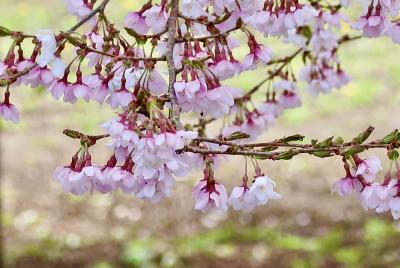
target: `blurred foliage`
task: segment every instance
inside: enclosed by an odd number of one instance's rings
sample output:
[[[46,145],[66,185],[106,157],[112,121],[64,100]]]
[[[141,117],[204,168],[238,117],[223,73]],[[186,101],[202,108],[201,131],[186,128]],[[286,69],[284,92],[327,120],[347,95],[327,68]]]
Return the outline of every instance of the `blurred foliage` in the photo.
[[[263,264],[273,263],[275,267],[361,267],[400,267],[400,250],[399,245],[400,233],[393,224],[377,219],[370,219],[357,229],[347,230],[337,226],[319,236],[304,236],[286,233],[278,228],[247,228],[237,229],[228,227],[211,230],[197,234],[179,237],[170,241],[154,238],[133,239],[128,236],[126,240],[121,243],[117,242],[108,242],[114,247],[118,248],[116,259],[107,259],[107,255],[98,254],[93,262],[83,261],[84,267],[93,267],[97,268],[110,267],[188,267],[189,262],[194,267],[201,267],[202,260],[212,261],[214,259],[219,259],[228,263],[234,261],[244,261],[264,268]],[[55,266],[75,251],[84,251],[91,247],[90,243],[85,245],[71,246],[67,239],[44,237],[39,243],[30,245],[23,249],[17,254],[8,259],[10,266],[24,259],[31,259],[39,260],[44,263],[53,263]],[[77,262],[81,261],[78,257]]]

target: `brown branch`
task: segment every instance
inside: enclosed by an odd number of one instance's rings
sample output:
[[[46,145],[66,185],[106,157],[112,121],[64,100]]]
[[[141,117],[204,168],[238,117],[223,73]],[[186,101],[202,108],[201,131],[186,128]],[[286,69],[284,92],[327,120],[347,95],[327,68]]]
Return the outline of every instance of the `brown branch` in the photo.
[[[305,149],[309,148],[313,148],[313,144],[293,144],[285,142],[282,142],[282,139],[280,139],[270,142],[251,143],[241,144],[233,142],[203,137],[200,137],[194,140],[201,142],[206,142],[221,145],[232,146],[240,148],[245,148],[268,147],[278,147],[301,148]],[[348,142],[341,145],[333,145],[329,147],[332,149],[342,149],[347,147],[362,148],[387,148],[388,144],[378,141],[374,141],[367,144],[357,144],[353,142]]]
[[[380,148],[389,149],[390,147],[394,148],[398,148],[400,144],[397,142],[389,144],[372,142],[365,144],[355,144],[333,145],[329,147],[323,148],[315,148],[310,144],[302,145],[275,143],[267,143],[271,146],[273,145],[277,147],[292,147],[291,149],[284,151],[262,151],[245,149],[246,145],[241,145],[235,144],[235,146],[230,146],[225,150],[210,150],[197,147],[190,146],[186,146],[178,152],[191,152],[205,155],[209,154],[214,155],[218,154],[229,155],[255,156],[264,159],[278,160],[289,159],[299,154],[327,153],[324,157],[330,157],[336,155],[345,155],[346,150],[355,149],[367,150],[374,148]],[[230,142],[226,142],[227,144]]]
[[[122,56],[115,55],[92,48],[85,45],[84,45],[83,49],[84,49],[87,51],[103,55],[111,58],[115,61],[122,60],[141,61],[145,60],[152,61],[166,61],[166,57],[165,56],[159,57],[134,57],[126,56],[120,55]]]
[[[182,127],[180,120],[180,109],[177,98],[174,88],[174,84],[176,80],[176,71],[174,61],[173,52],[176,40],[175,38],[176,32],[176,26],[179,8],[179,0],[171,0],[170,11],[170,15],[168,21],[168,36],[166,52],[166,57],[168,66],[169,76],[169,81],[168,90],[171,104],[171,108],[172,112],[171,118],[177,129],[181,129]]]
[[[202,42],[222,36],[226,36],[225,37],[231,33],[232,32],[237,30],[241,28],[241,25],[239,24],[233,28],[228,30],[227,31],[218,33],[203,37],[196,37],[198,38],[190,37],[183,37],[179,39],[176,40],[176,43],[180,43],[188,41],[198,41]]]
[[[72,32],[76,30],[98,13],[103,13],[106,7],[110,0],[102,0],[104,1],[100,4],[87,15],[76,24],[67,31],[68,32]]]
[[[81,143],[85,143],[89,146],[95,145],[97,141],[101,139],[106,138],[110,136],[109,134],[99,135],[88,135],[75,130],[69,129],[65,129],[63,132],[65,135],[73,139],[79,139]]]
[[[376,140],[368,143],[363,143],[368,139],[374,128],[370,126],[359,134],[349,142],[344,143],[342,142],[333,141],[333,136],[321,142],[314,140],[308,144],[294,144],[289,142],[303,140],[304,136],[298,134],[275,140],[271,142],[239,144],[234,142],[203,137],[195,138],[191,144],[186,146],[182,149],[176,151],[176,153],[191,152],[204,155],[236,155],[256,157],[260,159],[281,160],[288,160],[297,155],[302,154],[310,154],[320,158],[331,157],[336,155],[348,158],[369,149],[384,149],[388,150],[388,155],[389,159],[397,159],[398,155],[397,149],[400,147],[400,134],[397,129],[393,131],[381,139]],[[84,143],[89,146],[95,145],[97,141],[111,136],[107,134],[101,135],[88,135],[75,130],[66,129],[62,132],[69,137],[75,139],[79,139],[81,143]],[[226,147],[219,149],[209,149],[202,142],[214,143]],[[279,151],[275,151],[281,147],[289,149]],[[254,149],[257,147],[264,147],[259,149]]]

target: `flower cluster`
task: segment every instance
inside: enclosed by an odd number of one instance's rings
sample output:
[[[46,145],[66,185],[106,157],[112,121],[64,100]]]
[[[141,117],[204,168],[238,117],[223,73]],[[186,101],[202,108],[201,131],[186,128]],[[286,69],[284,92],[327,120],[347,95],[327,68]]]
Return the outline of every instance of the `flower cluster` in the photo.
[[[120,189],[127,193],[131,193],[140,198],[156,202],[171,194],[174,179],[173,175],[180,176],[185,176],[190,167],[188,163],[190,157],[186,154],[177,154],[177,150],[182,149],[185,144],[197,137],[197,132],[176,130],[166,118],[159,112],[160,118],[155,116],[151,119],[159,122],[157,126],[146,117],[137,117],[128,111],[101,125],[113,140],[108,146],[114,152],[105,166],[91,165],[91,156],[88,149],[93,141],[89,139],[74,157],[70,165],[56,170],[54,177],[63,186],[64,190],[76,194],[82,194],[88,191],[96,190],[102,193],[106,193]]]
[[[267,177],[263,175],[260,170],[256,170],[256,176],[250,188],[246,185],[248,180],[247,175],[243,178],[243,184],[233,189],[229,197],[226,189],[223,185],[216,182],[211,168],[208,164],[204,171],[204,177],[195,187],[192,194],[195,201],[195,209],[205,212],[215,209],[223,210],[227,210],[230,205],[234,210],[251,211],[258,205],[265,205],[270,200],[280,199],[281,195],[275,192],[276,183]]]
[[[348,164],[345,164],[346,176],[334,184],[332,190],[342,196],[348,196],[354,192],[357,194],[362,205],[366,210],[371,209],[375,210],[378,213],[382,213],[387,211],[391,211],[393,218],[396,220],[400,219],[400,173],[398,164],[397,169],[396,176],[393,178],[390,171],[384,176],[384,180],[380,183],[375,181],[376,175],[382,169],[379,158],[373,157],[369,157],[365,159],[361,159],[357,156],[353,157],[354,166],[351,169]]]
[[[400,11],[400,1],[396,0],[390,1],[379,0],[375,1],[363,1],[364,7],[363,15],[352,25],[353,29],[362,30],[364,37],[374,38],[378,37],[382,35],[386,35],[390,37],[395,43],[399,43],[398,37],[399,24],[395,22],[391,22],[391,18],[396,18]]]

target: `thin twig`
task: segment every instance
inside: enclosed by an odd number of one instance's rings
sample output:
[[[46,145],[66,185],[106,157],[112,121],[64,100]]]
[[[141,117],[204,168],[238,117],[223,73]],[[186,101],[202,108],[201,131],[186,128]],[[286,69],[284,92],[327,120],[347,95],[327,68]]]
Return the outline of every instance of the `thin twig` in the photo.
[[[206,155],[215,155],[219,154],[228,155],[256,156],[264,158],[265,159],[278,160],[282,159],[286,156],[290,156],[292,157],[299,154],[327,153],[332,153],[325,156],[326,157],[330,157],[336,155],[340,155],[348,149],[352,148],[356,148],[366,150],[373,148],[383,148],[387,149],[390,145],[381,143],[373,143],[363,144],[341,145],[326,147],[328,148],[313,148],[312,145],[303,145],[299,148],[295,145],[286,144],[275,145],[278,147],[283,147],[282,145],[286,147],[297,147],[286,151],[277,151],[269,152],[253,150],[249,150],[244,148],[231,146],[224,150],[211,150],[190,146],[186,146],[179,152],[191,152]],[[391,145],[395,147],[396,148],[400,145],[397,143]],[[283,158],[278,158],[281,156]]]
[[[84,49],[90,52],[91,52],[105,56],[112,58],[115,61],[122,60],[141,61],[145,60],[148,61],[166,61],[166,57],[165,56],[159,57],[134,57],[119,55],[114,55],[106,52],[100,51],[90,47],[86,46],[85,45]]]
[[[176,40],[176,43],[180,43],[188,41],[198,41],[202,42],[222,36],[226,36],[230,34],[232,32],[237,30],[241,28],[241,25],[238,25],[228,30],[227,31],[214,34],[207,36],[194,38],[192,37],[183,37],[179,39]]]

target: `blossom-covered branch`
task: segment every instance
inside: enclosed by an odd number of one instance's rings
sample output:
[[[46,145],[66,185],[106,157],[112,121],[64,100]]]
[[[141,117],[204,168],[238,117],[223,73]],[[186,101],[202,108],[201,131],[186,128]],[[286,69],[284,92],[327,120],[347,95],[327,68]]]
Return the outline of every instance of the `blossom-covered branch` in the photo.
[[[242,0],[230,1],[172,0],[146,1],[137,11],[131,11],[126,15],[123,27],[110,21],[105,11],[108,0],[99,3],[95,0],[66,0],[68,11],[79,20],[69,31],[56,33],[46,29],[33,34],[0,28],[0,38],[10,38],[10,48],[0,60],[0,84],[4,89],[4,99],[0,106],[0,114],[4,119],[15,123],[19,122],[19,113],[11,98],[21,85],[29,85],[34,88],[41,86],[56,99],[73,104],[79,101],[106,103],[117,115],[100,126],[107,132],[102,135],[89,135],[66,129],[63,134],[80,141],[69,165],[57,168],[55,178],[68,193],[79,194],[91,192],[109,193],[120,189],[141,199],[156,202],[171,195],[176,176],[183,176],[196,169],[202,170],[204,174],[193,191],[195,208],[204,212],[214,209],[226,209],[230,206],[237,210],[249,210],[283,196],[276,192],[276,183],[262,173],[259,160],[287,160],[301,154],[309,154],[318,157],[341,157],[346,176],[336,184],[334,190],[341,195],[358,194],[365,207],[381,212],[390,210],[395,219],[400,218],[400,175],[398,159],[399,135],[397,130],[376,141],[366,142],[373,129],[369,128],[350,141],[345,142],[340,138],[330,138],[305,144],[301,135],[293,135],[270,142],[255,142],[259,135],[268,130],[285,111],[302,106],[301,89],[314,96],[328,93],[351,82],[340,61],[339,52],[345,42],[388,35],[395,43],[400,43],[400,25],[397,19],[400,9],[400,1],[367,0],[361,2],[365,10],[353,24],[341,11],[357,5],[346,0],[328,1],[300,0]],[[215,172],[223,159],[221,155],[240,155],[246,158],[244,175],[228,197],[228,191],[216,178]],[[360,158],[363,151],[379,148],[387,150],[391,167],[380,184],[374,180],[381,166],[376,157]],[[108,163],[96,164],[92,162],[91,149],[101,138],[113,140],[108,146],[111,152]],[[243,90],[235,88],[227,80],[260,69],[260,81]],[[341,34],[341,26],[348,23],[359,33]],[[274,52],[287,45],[296,46],[282,56],[276,57]],[[215,135],[210,135],[209,127],[212,123],[221,130]],[[250,179],[247,162],[252,163],[254,179]],[[279,39],[279,46],[270,45],[270,37]],[[83,24],[87,26],[83,32],[77,32]],[[300,87],[299,80],[304,81],[305,87]],[[243,55],[243,46],[248,53]]]

